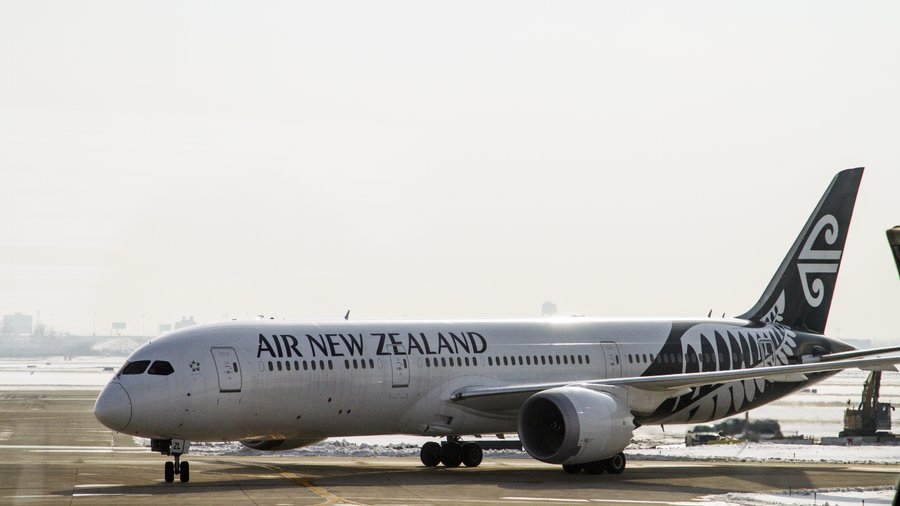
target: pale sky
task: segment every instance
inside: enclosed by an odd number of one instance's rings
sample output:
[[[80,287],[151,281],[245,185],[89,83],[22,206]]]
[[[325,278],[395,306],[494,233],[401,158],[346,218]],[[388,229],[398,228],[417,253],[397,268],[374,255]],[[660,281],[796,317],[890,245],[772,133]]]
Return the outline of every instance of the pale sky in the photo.
[[[543,301],[555,301],[561,313],[600,316],[697,316],[744,313],[755,302],[836,171],[866,165],[827,332],[835,337],[899,341],[900,284],[883,232],[900,221],[900,2],[879,2],[318,2],[5,1],[0,4],[0,208],[0,314],[31,313],[60,331],[108,333],[111,321],[127,321],[129,334],[193,314],[201,323],[263,314],[289,318],[339,318],[350,307],[354,318],[538,317]]]

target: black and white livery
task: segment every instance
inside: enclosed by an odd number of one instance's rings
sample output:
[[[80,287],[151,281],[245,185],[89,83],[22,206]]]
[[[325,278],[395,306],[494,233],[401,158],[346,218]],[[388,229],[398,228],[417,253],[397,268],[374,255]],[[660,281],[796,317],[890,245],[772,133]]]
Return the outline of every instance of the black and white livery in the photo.
[[[900,358],[884,355],[897,349],[861,351],[823,335],[863,168],[844,170],[835,177],[755,306],[737,318],[612,320],[587,318],[489,321],[356,321],[292,322],[269,320],[212,324],[179,330],[146,343],[133,353],[96,400],[95,416],[112,430],[152,439],[153,450],[175,457],[165,467],[165,481],[189,481],[189,463],[180,461],[192,442],[238,440],[255,449],[276,451],[307,445],[329,437],[403,433],[444,438],[422,446],[421,459],[426,466],[476,466],[482,461],[482,449],[468,435],[517,433],[526,451],[537,460],[561,465],[566,472],[621,473],[627,465],[623,451],[640,425],[706,422],[739,413],[783,397],[846,368],[891,369]]]

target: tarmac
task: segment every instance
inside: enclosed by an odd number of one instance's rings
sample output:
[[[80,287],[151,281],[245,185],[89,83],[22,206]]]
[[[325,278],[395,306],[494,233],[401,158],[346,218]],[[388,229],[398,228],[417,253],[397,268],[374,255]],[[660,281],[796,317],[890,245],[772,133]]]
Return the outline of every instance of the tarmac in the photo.
[[[736,492],[754,492],[796,489],[891,486],[898,482],[897,466],[842,464],[649,461],[631,460],[623,475],[567,475],[559,467],[528,459],[497,459],[487,456],[480,468],[426,468],[413,458],[302,457],[268,456],[186,456],[192,468],[189,483],[164,483],[163,466],[166,458],[136,444],[130,436],[113,433],[95,420],[91,411],[97,392],[64,390],[50,391],[0,391],[0,504],[155,504],[159,503],[293,505],[334,504],[542,504],[701,505],[705,496]]]

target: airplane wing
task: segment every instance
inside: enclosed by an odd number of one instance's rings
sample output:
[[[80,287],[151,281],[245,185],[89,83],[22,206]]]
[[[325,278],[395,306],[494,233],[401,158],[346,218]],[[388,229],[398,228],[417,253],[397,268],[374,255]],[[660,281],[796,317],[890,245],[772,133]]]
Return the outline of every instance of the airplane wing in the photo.
[[[900,356],[832,360],[813,363],[760,367],[744,369],[663,375],[640,377],[613,378],[593,380],[493,386],[475,386],[460,388],[452,393],[451,400],[460,401],[490,397],[530,395],[546,389],[570,385],[597,386],[623,386],[663,393],[670,390],[673,396],[680,395],[686,388],[741,380],[762,378],[778,381],[801,381],[806,379],[805,374],[856,368],[889,367],[900,362]]]

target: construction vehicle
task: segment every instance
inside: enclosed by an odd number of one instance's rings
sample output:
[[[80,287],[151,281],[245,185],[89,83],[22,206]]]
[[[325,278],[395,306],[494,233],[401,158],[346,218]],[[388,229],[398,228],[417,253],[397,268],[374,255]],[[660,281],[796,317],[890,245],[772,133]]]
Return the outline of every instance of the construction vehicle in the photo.
[[[881,371],[872,371],[864,384],[861,402],[856,409],[849,408],[845,410],[844,419],[844,430],[839,433],[840,437],[875,436],[881,439],[890,439],[894,437],[890,432],[891,428],[891,413],[893,409],[890,403],[879,402],[879,395],[881,383]]]
[[[891,413],[893,409],[890,403],[879,402],[879,398],[881,382],[881,371],[873,371],[869,375],[864,385],[861,402],[856,409],[849,408],[845,410],[844,419],[844,430],[838,434],[842,437],[875,436],[880,440],[895,438],[890,432],[891,428]],[[898,270],[900,275],[900,225],[886,230],[886,236]]]

